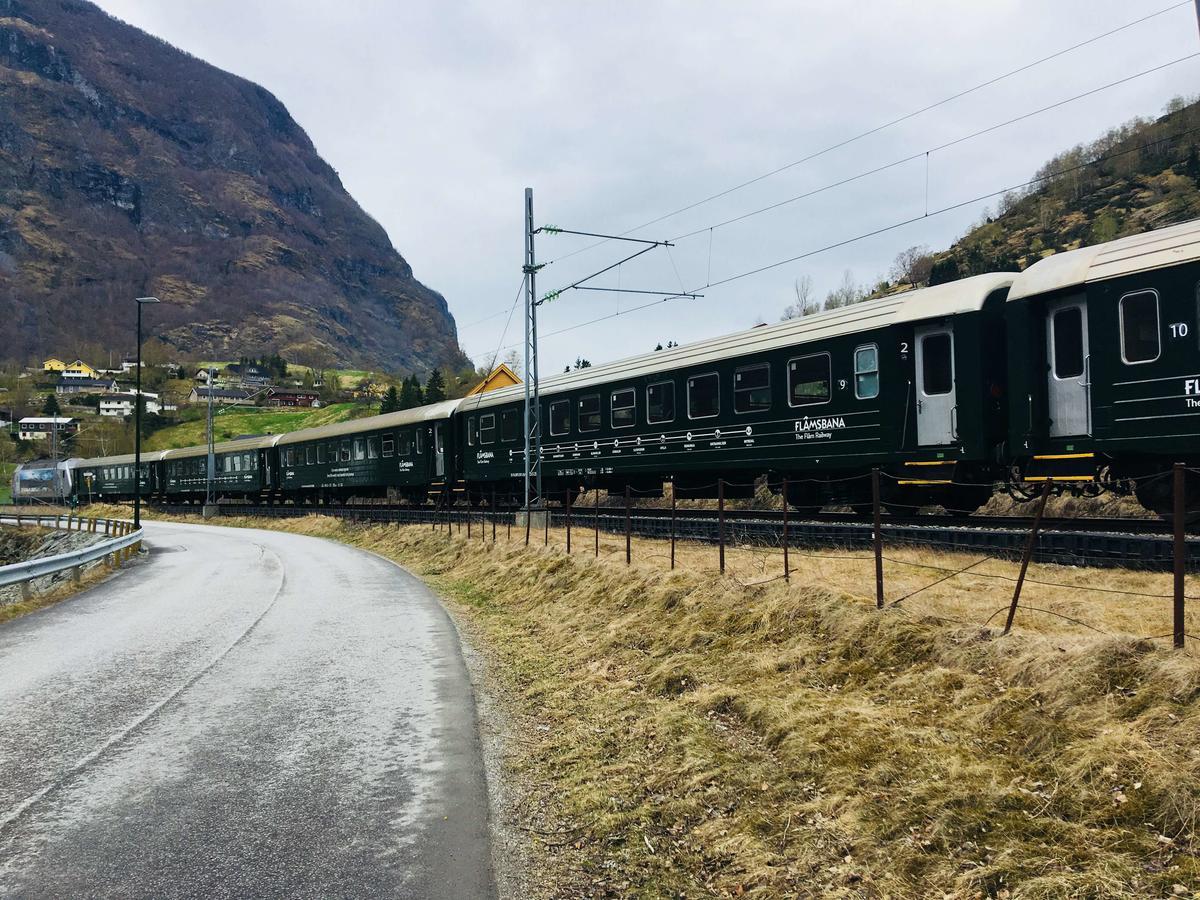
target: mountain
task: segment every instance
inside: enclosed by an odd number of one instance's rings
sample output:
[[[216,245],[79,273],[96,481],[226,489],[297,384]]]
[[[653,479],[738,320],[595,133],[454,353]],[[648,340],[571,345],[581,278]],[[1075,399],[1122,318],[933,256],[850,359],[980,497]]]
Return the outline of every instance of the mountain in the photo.
[[[1200,99],[1176,98],[1157,120],[1135,119],[1111,130],[1093,142],[1077,146],[1046,162],[1026,189],[1003,196],[995,216],[990,215],[945,251],[934,255],[927,270],[929,283],[935,284],[989,271],[1017,271],[1051,254],[1158,228],[1200,216]]]
[[[0,0],[0,358],[29,358],[132,348],[135,296],[153,294],[164,302],[152,311],[150,331],[183,357],[224,359],[275,351],[294,361],[419,371],[464,362],[444,297],[418,282],[381,227],[360,208],[281,102],[261,86],[218,69],[79,0]]]

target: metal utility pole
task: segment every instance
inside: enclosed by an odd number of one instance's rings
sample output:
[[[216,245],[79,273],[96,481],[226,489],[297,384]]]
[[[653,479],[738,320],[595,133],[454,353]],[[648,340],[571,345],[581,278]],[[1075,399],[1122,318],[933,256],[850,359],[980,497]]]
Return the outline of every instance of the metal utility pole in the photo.
[[[1200,28],[1200,0],[1195,0],[1196,13],[1197,19],[1198,28]]]
[[[525,336],[524,425],[525,433],[524,505],[527,512],[542,505],[542,478],[540,404],[538,373],[537,313],[536,274],[539,267],[535,259],[534,238],[536,231],[534,223],[532,188],[525,188],[525,262],[523,268],[527,281],[525,309]]]
[[[134,529],[140,528],[141,488],[141,441],[143,396],[141,384],[142,366],[141,356],[142,344],[142,309],[145,304],[161,302],[154,297],[136,297],[137,314],[136,341],[135,410],[135,454],[134,477]]]
[[[215,473],[214,437],[213,416],[213,381],[215,369],[209,366],[207,373],[208,396],[207,401],[207,418],[206,441],[207,450],[206,473],[206,492],[205,507],[211,506],[214,502],[214,493],[213,488]]]

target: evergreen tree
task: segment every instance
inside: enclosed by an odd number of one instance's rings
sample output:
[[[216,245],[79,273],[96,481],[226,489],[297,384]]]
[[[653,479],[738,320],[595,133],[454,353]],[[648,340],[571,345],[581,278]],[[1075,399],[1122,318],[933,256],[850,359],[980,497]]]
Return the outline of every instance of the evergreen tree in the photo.
[[[392,385],[387,390],[381,402],[380,409],[380,414],[396,412],[400,409],[400,401],[398,392],[396,386]]]
[[[423,400],[422,390],[419,381],[414,373],[403,381],[399,397],[398,410],[410,409],[421,405]]]
[[[43,415],[47,417],[56,417],[61,415],[61,409],[59,403],[55,394],[48,394],[42,408]]]
[[[429,404],[441,402],[446,399],[446,395],[444,379],[440,369],[435,368],[431,371],[424,390],[424,403]]]

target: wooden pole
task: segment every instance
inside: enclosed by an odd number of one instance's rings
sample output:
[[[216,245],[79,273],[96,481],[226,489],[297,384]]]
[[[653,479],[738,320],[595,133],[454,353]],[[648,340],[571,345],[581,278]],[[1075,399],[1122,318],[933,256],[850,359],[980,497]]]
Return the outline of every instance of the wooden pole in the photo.
[[[599,552],[599,488],[596,486],[594,498],[594,545],[595,557],[598,558]]]
[[[881,522],[880,485],[880,471],[878,467],[873,467],[871,477],[873,512],[873,536],[875,563],[875,575],[877,608],[884,608],[884,587]]]
[[[494,484],[492,488],[491,506],[490,511],[492,522],[492,544],[496,544],[496,520],[497,516],[496,501],[496,489]]]
[[[544,546],[548,546],[548,540],[551,512],[548,502],[543,504],[544,506]]]
[[[1011,630],[1018,604],[1019,598],[1026,575],[1028,565],[1030,561],[1046,505],[1051,489],[1052,479],[1046,478],[1040,500],[1035,515],[1028,541],[1024,552],[1017,582],[1015,586],[1013,597],[1002,634],[1008,634]]]
[[[672,481],[671,488],[672,497],[671,500],[671,526],[670,539],[671,543],[670,554],[670,569],[675,570],[676,554],[676,493],[674,480]]]
[[[1173,515],[1174,537],[1173,548],[1174,566],[1173,638],[1174,648],[1183,649],[1185,642],[1185,600],[1184,596],[1185,580],[1185,554],[1186,550],[1185,531],[1185,464],[1176,462],[1173,468]]]
[[[718,508],[719,530],[719,569],[723,575],[725,571],[725,518],[724,495],[724,484],[723,479],[718,478]]]
[[[626,483],[624,496],[625,502],[625,531],[626,553],[626,561],[627,567],[631,562],[631,531],[630,508],[630,487]]]
[[[790,539],[789,528],[788,480],[786,476],[783,479],[782,493],[783,499],[783,543],[784,581],[790,581],[789,546]]]
[[[569,487],[565,493],[566,541],[566,551],[569,556],[571,553],[571,511],[572,501],[571,490]]]

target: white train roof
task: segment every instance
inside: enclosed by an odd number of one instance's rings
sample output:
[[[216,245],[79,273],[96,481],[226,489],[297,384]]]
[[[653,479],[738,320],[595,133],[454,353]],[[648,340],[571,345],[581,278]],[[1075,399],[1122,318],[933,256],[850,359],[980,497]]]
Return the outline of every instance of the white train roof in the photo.
[[[76,458],[69,461],[70,468],[88,468],[102,466],[134,464],[135,460],[135,455],[131,453],[97,458],[84,459]],[[143,464],[156,462],[162,459],[166,451],[143,451],[140,456]]]
[[[295,431],[279,436],[278,445],[284,445],[336,437],[376,430],[400,427],[428,421],[448,419],[458,407],[462,400],[450,400],[438,403],[380,415],[348,420],[329,425]]]
[[[1200,218],[1184,223],[1092,246],[1055,254],[1036,262],[1017,277],[1007,298],[1011,301],[1107,279],[1200,260]]]
[[[249,451],[272,447],[283,435],[272,435],[250,437],[215,443],[214,448],[214,454]],[[199,445],[190,447],[167,450],[162,452],[162,458],[166,460],[173,460],[198,457],[207,455],[207,445]]]
[[[938,318],[980,310],[989,294],[1012,285],[1016,273],[988,273],[941,285],[892,295],[842,308],[615,361],[541,379],[541,394],[575,390],[619,380],[686,368],[693,369],[734,356],[791,347],[896,324]],[[465,398],[459,407],[463,412],[490,407],[523,399],[524,385],[516,385]]]

